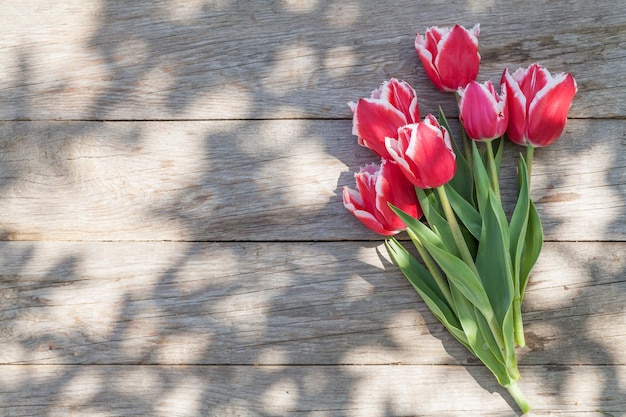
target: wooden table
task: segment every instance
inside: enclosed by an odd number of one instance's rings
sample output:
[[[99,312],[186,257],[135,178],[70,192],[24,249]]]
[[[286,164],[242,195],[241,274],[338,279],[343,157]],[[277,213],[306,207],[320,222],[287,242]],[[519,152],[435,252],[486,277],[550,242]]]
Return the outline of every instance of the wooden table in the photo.
[[[538,61],[554,72],[571,71],[580,86],[563,137],[552,146],[536,150],[532,191],[545,227],[545,248],[531,278],[524,306],[528,346],[520,351],[521,385],[538,416],[626,416],[626,155],[626,12],[613,0],[535,0],[524,2],[497,0],[379,2],[374,0],[194,1],[35,0],[3,3],[0,41],[0,416],[518,416],[517,407],[492,376],[446,333],[389,260],[380,237],[366,230],[341,204],[341,186],[353,184],[353,173],[376,158],[351,135],[351,113],[345,102],[363,97],[391,76],[415,85],[423,115],[443,107],[453,120],[457,115],[453,96],[439,93],[428,81],[413,49],[414,35],[433,25],[482,23],[479,41],[482,63],[479,80],[499,80],[503,68],[517,69]],[[503,195],[510,200],[515,193],[514,157],[521,149],[509,144],[502,176]]]

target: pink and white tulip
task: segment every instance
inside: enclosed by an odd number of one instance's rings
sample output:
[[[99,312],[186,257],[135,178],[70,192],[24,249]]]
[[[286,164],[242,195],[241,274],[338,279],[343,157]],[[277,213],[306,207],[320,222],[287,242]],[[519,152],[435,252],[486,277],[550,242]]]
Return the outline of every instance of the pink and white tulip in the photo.
[[[422,212],[418,202],[414,188],[396,164],[391,161],[383,159],[381,164],[371,164],[364,167],[355,175],[357,186],[357,191],[347,187],[343,187],[343,205],[358,218],[362,223],[375,232],[385,236],[392,236],[406,229],[406,224],[390,209],[388,202],[415,218],[421,217]]]
[[[468,136],[474,140],[481,141],[488,141],[502,136],[506,131],[508,124],[509,115],[506,97],[506,89],[501,87],[501,94],[497,93],[491,81],[482,84],[472,81],[464,88],[458,89],[459,101],[460,119]]]
[[[514,143],[525,146],[542,147],[553,143],[561,134],[565,126],[569,109],[577,90],[577,83],[571,74],[562,73],[552,76],[548,71],[536,63],[525,69],[519,69],[512,74],[505,69],[502,78],[502,83],[507,87],[507,98],[509,110],[509,126],[507,130],[507,135]]]
[[[435,117],[429,114],[424,121],[404,126],[398,130],[398,139],[387,138],[386,143],[387,149],[394,160],[400,167],[410,182],[416,186],[423,189],[438,187],[453,179],[456,169],[456,162],[449,134],[445,128],[439,125]]]
[[[420,121],[420,114],[415,90],[406,82],[392,78],[371,93],[371,97],[359,99],[357,103],[352,102],[348,103],[353,113],[353,128],[352,133],[358,137],[358,144],[367,147],[383,158],[390,158],[385,146],[385,137],[396,137],[398,128],[404,125]]]
[[[451,28],[432,27],[427,30],[424,36],[417,34],[415,41],[415,48],[429,78],[439,90],[447,92],[455,92],[459,88],[464,87],[471,81],[475,80],[478,74],[480,62],[480,56],[478,52],[478,36],[480,32],[479,24],[468,30],[458,24]]]

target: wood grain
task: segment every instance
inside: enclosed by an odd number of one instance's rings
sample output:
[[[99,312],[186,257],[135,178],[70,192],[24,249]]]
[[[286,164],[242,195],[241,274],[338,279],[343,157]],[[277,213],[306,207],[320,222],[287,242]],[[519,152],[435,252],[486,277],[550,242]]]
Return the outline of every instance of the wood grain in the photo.
[[[4,263],[0,277],[0,363],[9,364],[309,364],[435,364],[450,365],[475,364],[475,360],[444,330],[395,267],[389,263],[383,244],[356,242],[276,243],[93,242],[6,242],[0,249]],[[528,347],[520,352],[523,365],[626,365],[626,355],[621,342],[626,336],[625,308],[626,294],[624,243],[548,243],[532,276],[524,304]]]
[[[499,80],[504,67],[514,70],[538,61],[554,72],[572,72],[579,86],[564,135],[556,144],[536,151],[531,190],[544,224],[546,243],[530,282],[523,305],[527,347],[519,350],[521,386],[535,408],[530,417],[626,417],[626,260],[626,129],[625,70],[626,16],[613,1],[400,0],[392,3],[369,0],[175,1],[29,0],[3,5],[0,35],[0,416],[236,416],[395,417],[518,416],[516,405],[484,367],[444,330],[387,257],[380,237],[366,230],[341,204],[341,188],[354,183],[353,174],[376,158],[353,138],[347,102],[366,96],[384,80],[394,76],[415,85],[422,114],[434,113],[440,104],[452,119],[458,114],[453,96],[436,92],[418,62],[413,45],[415,34],[432,25],[480,24],[481,80]],[[511,212],[516,186],[514,157],[523,149],[510,145],[506,149],[501,177],[504,205]]]
[[[359,167],[378,160],[368,149],[358,146],[348,121],[266,120],[261,121],[159,122],[5,122],[0,125],[0,222],[5,239],[20,240],[184,240],[188,241],[241,240],[380,240],[344,209],[340,192],[344,185],[354,187],[353,175]],[[599,240],[622,241],[626,236],[626,155],[618,151],[623,146],[626,122],[622,120],[571,120],[561,139],[551,146],[537,150],[533,170],[532,193],[543,221],[546,240]],[[515,158],[523,149],[508,143],[501,179],[504,199],[510,212],[516,193]]]
[[[4,23],[0,29],[0,118],[4,120],[24,119],[35,120],[49,119],[96,120],[324,118],[350,118],[346,102],[367,95],[384,80],[395,76],[416,85],[424,112],[434,112],[441,103],[451,115],[454,111],[454,97],[437,92],[427,79],[413,48],[415,33],[434,25],[482,24],[479,49],[483,57],[480,78],[498,81],[504,68],[517,69],[538,61],[554,72],[572,72],[581,88],[570,113],[572,117],[625,117],[626,103],[621,93],[626,86],[626,78],[620,75],[626,63],[623,47],[626,37],[626,14],[616,13],[614,0],[578,1],[450,1],[443,5],[436,0],[394,2],[393,7],[378,1],[313,2],[289,1],[217,1],[205,2],[72,0],[61,2],[27,1],[3,9]]]
[[[155,366],[4,366],[0,375],[0,412],[7,417],[51,416],[107,416],[111,415],[180,417],[185,416],[239,416],[243,417],[304,415],[319,417],[341,416],[370,417],[409,416],[432,417],[455,417],[460,415],[478,417],[511,417],[519,415],[504,390],[499,387],[485,369],[473,366],[465,367],[428,365],[412,366]],[[626,405],[623,388],[626,384],[626,366],[568,366],[521,367],[522,379],[520,385],[534,409],[528,416],[563,417],[589,417],[622,416]]]

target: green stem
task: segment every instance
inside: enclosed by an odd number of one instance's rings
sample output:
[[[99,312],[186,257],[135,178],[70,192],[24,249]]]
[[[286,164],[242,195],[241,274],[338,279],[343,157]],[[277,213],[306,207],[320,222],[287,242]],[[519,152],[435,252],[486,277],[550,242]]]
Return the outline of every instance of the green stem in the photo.
[[[466,243],[448,198],[444,187],[443,185],[436,188],[445,214],[456,244],[462,259],[477,277],[480,276],[477,270],[472,256]]]
[[[462,146],[466,161],[470,167],[474,165],[472,163],[473,161],[473,153],[471,143],[471,139],[467,135],[462,123],[460,125],[461,130]],[[458,105],[460,99],[460,95],[455,91],[455,97]]]
[[[500,190],[498,176],[498,172],[496,164],[492,145],[492,141],[487,141],[486,144],[488,160],[489,173],[493,191],[498,199],[500,199]]]
[[[462,125],[461,126],[461,130],[462,146],[465,156],[465,158],[469,166],[472,167],[473,165],[473,154],[471,142],[471,139],[468,137],[466,132]]]
[[[425,265],[432,275],[438,287],[443,294],[450,307],[454,307],[454,302],[446,279],[443,278],[434,260],[427,251],[419,239],[418,236],[409,229],[406,230],[423,260]]]
[[[526,162],[528,173],[529,186],[530,188],[530,183],[532,170],[532,166],[534,155],[534,151],[535,147],[528,145],[530,146],[527,146],[526,158]]]
[[[461,258],[470,269],[474,273],[476,277],[481,277],[476,267],[472,256],[466,243],[446,193],[444,186],[439,186],[437,190],[443,209],[457,247],[461,255]],[[495,338],[499,348],[504,358],[506,358],[506,352],[503,332],[493,316],[489,317],[485,316],[489,326]]]
[[[531,410],[531,406],[527,400],[517,384],[517,381],[510,384],[506,386],[504,386],[520,408],[524,414],[529,412]]]
[[[524,333],[522,316],[521,307],[521,298],[519,294],[516,294],[513,301],[513,311],[514,329],[514,333],[516,344],[520,347],[525,347],[525,338]]]

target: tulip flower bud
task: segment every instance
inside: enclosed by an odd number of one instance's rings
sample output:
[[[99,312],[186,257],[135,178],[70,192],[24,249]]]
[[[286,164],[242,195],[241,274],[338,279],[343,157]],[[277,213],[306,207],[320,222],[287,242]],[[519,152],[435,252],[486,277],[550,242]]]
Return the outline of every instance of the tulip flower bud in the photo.
[[[491,81],[482,84],[472,81],[464,88],[459,89],[458,93],[460,98],[459,101],[460,119],[467,134],[471,138],[478,141],[488,141],[503,136],[508,126],[508,110],[506,96],[506,91],[501,87],[501,93],[497,94]]]
[[[561,134],[565,126],[568,112],[577,89],[576,82],[571,74],[563,73],[552,76],[547,70],[535,63],[526,69],[519,69],[511,75],[505,68],[502,78],[502,82],[507,90],[507,99],[509,110],[509,125],[506,133],[510,140],[517,144],[525,146],[542,147],[553,143]]]
[[[481,25],[477,24],[472,29],[468,30],[459,25],[449,28],[430,27],[423,36],[417,34],[415,41],[415,48],[429,78],[439,90],[447,92],[455,92],[459,88],[466,86],[469,82],[475,80],[478,74],[480,62],[480,56],[478,52],[478,37]]]
[[[357,136],[359,144],[369,148],[382,158],[390,159],[390,157],[385,147],[385,137],[396,137],[398,128],[406,124],[413,123],[420,120],[419,110],[415,90],[407,83],[393,78],[387,82],[383,83],[380,88],[373,91],[370,98],[360,98],[356,104],[352,102],[348,103],[353,112],[353,134]]]
[[[406,229],[406,225],[389,207],[389,203],[415,218],[421,217],[422,213],[414,188],[394,162],[383,159],[381,164],[371,164],[364,167],[355,175],[357,186],[357,191],[347,187],[343,187],[343,205],[358,218],[362,223],[375,232],[385,236],[391,236]]]
[[[456,169],[456,157],[453,151],[449,134],[445,128],[439,125],[435,117],[429,114],[423,122],[407,125],[398,129],[398,139],[386,138],[387,149],[394,161],[396,161],[410,182],[422,189],[438,187],[453,179]]]

